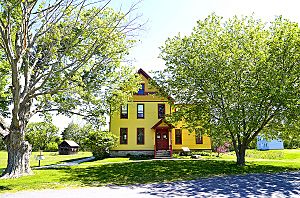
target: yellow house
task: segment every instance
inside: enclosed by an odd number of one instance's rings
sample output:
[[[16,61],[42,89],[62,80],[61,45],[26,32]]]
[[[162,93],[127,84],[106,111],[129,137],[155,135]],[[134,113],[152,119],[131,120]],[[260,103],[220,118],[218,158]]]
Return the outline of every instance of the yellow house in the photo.
[[[133,95],[133,100],[120,108],[120,111],[113,114],[110,119],[110,131],[118,137],[119,139],[116,147],[111,150],[111,154],[114,156],[125,156],[129,154],[134,155],[152,155],[155,157],[171,157],[173,152],[183,151],[183,147],[187,147],[191,150],[211,150],[211,141],[209,137],[196,135],[195,132],[190,132],[186,129],[182,128],[182,123],[174,126],[163,119],[166,114],[170,114],[176,110],[169,105],[167,98],[163,98],[156,95],[157,90],[149,84],[150,77],[146,72],[139,68],[138,73],[142,77],[141,87],[137,94]]]

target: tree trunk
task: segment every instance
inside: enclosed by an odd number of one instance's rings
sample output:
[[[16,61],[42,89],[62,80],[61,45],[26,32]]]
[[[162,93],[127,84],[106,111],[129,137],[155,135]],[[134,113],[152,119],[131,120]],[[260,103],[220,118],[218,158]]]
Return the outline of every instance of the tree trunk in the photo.
[[[246,165],[245,164],[245,155],[246,147],[242,146],[244,145],[239,145],[237,151],[236,149],[237,164],[237,165],[242,166]]]
[[[19,130],[13,130],[15,131],[10,131],[10,133],[6,138],[6,142],[8,154],[8,159],[7,166],[4,173],[3,174],[2,178],[15,178],[23,176],[32,174],[32,172],[30,166],[31,145],[26,141],[24,139],[24,133]]]

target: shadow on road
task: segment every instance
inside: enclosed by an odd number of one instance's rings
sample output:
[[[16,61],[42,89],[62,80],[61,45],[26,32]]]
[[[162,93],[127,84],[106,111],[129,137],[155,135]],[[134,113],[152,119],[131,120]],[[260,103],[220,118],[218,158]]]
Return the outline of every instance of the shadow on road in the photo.
[[[144,188],[148,190],[140,193],[144,194],[153,195],[161,197],[169,197],[180,196],[193,197],[202,196],[235,197],[272,197],[270,196],[279,197],[300,197],[300,172],[288,172],[290,173],[266,174],[252,174],[235,176],[219,177],[198,180],[178,182],[169,183],[153,184],[138,186]]]

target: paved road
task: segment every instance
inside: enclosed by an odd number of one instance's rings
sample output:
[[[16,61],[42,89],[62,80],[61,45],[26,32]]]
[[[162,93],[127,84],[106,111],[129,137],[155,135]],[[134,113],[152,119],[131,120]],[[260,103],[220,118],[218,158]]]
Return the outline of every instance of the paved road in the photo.
[[[57,198],[61,197],[66,198],[78,198],[107,197],[111,198],[115,197],[122,198],[165,197],[231,197],[271,197],[278,198],[283,197],[300,198],[300,172],[292,172],[290,173],[268,174],[251,174],[239,176],[235,176],[217,177],[190,181],[174,182],[141,185],[121,186],[112,186],[88,188],[54,190],[49,190],[26,192],[20,192],[12,194],[2,194],[0,197],[11,198],[19,198],[23,197],[34,198]]]

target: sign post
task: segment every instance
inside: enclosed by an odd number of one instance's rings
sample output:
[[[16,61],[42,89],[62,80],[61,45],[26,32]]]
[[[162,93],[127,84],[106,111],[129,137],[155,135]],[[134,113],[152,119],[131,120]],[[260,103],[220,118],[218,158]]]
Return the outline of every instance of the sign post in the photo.
[[[43,155],[41,150],[40,149],[40,154],[36,156],[36,160],[38,160],[39,161],[39,165],[38,165],[40,168],[40,163],[41,165],[40,161],[46,159],[45,158],[44,155]]]

